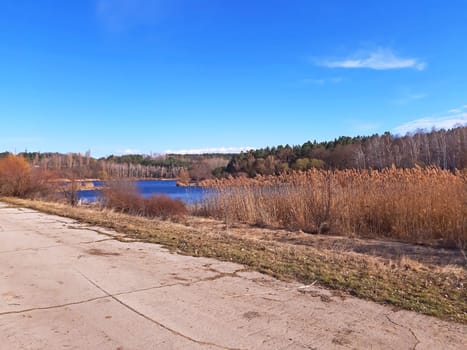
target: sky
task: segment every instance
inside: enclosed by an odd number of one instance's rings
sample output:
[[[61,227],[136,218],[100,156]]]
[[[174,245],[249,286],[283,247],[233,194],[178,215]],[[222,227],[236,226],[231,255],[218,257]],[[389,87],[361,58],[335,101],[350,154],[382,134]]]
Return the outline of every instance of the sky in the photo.
[[[342,136],[370,135],[387,131],[401,135],[419,129],[446,128],[467,124],[467,0],[439,1],[254,0],[1,0],[0,5],[0,151],[87,152],[97,157],[113,154],[222,151],[232,152],[250,148],[330,140]]]

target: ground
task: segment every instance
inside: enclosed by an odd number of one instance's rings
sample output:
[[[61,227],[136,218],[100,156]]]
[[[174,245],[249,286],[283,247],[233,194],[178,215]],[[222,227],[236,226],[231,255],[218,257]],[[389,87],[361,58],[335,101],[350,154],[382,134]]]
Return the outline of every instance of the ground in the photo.
[[[185,256],[171,252],[159,245],[129,240],[117,233],[103,228],[81,224],[74,220],[40,213],[30,209],[14,208],[0,203],[0,338],[5,349],[195,349],[338,349],[342,348],[405,349],[464,349],[467,343],[467,326],[339,294],[318,286],[280,281],[237,264],[206,258]]]

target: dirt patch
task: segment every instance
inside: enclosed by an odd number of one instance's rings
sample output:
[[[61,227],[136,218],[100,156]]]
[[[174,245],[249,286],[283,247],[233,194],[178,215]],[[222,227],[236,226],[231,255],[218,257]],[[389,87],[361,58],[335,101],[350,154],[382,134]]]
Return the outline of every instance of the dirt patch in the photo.
[[[179,281],[186,282],[190,281],[189,280],[189,279],[182,277],[181,278],[178,274],[174,273],[171,273],[170,275],[172,279]]]
[[[390,260],[399,260],[404,257],[426,265],[445,266],[457,266],[463,268],[467,268],[467,260],[460,249],[450,249],[433,246],[413,244],[388,240],[366,239],[321,234],[311,235],[298,230],[292,231],[283,229],[263,228],[253,226],[246,224],[236,223],[228,226],[228,227],[216,220],[196,217],[191,219],[190,225],[195,228],[208,231],[223,231],[231,235],[242,238],[254,239],[267,242],[278,242],[296,246],[302,246],[344,252],[353,252]]]
[[[23,297],[11,291],[7,291],[9,292],[2,293],[2,297],[16,299],[23,299]]]
[[[104,256],[117,256],[121,255],[120,253],[112,252],[107,252],[100,249],[93,248],[91,249],[86,250],[87,253],[91,255]]]
[[[320,298],[322,302],[326,302],[327,303],[332,301],[332,298],[328,295],[324,294],[317,290],[298,289],[299,292],[303,294],[308,294],[312,296],[313,297],[318,297]]]
[[[347,346],[351,345],[351,342],[350,337],[353,332],[352,330],[344,328],[344,329],[339,330],[338,332],[332,340],[332,343],[335,344],[343,346]]]
[[[255,318],[261,317],[260,316],[260,314],[258,312],[254,311],[249,311],[245,313],[241,316],[249,321]]]

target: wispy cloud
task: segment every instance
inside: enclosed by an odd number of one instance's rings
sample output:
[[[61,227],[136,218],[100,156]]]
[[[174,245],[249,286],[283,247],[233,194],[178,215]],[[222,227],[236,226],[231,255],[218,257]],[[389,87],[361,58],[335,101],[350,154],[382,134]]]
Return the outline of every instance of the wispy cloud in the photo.
[[[445,129],[449,129],[458,126],[463,126],[467,125],[467,105],[462,107],[449,110],[445,115],[434,117],[426,117],[407,122],[393,129],[394,133],[404,135],[407,133],[416,131],[417,130]]]
[[[334,84],[338,84],[342,82],[343,80],[343,78],[339,77],[332,77],[328,78],[306,78],[301,81],[303,84],[312,85],[317,85]]]
[[[410,68],[408,69],[424,70],[428,64],[416,58],[407,58],[399,57],[389,49],[385,48],[379,48],[374,51],[356,54],[348,57],[337,59],[318,60],[318,65],[319,65],[331,68],[345,68],[352,69],[363,68],[377,70],[404,69]]]
[[[196,154],[217,153],[239,153],[244,151],[248,151],[255,148],[251,147],[247,146],[248,147],[229,147],[207,148],[192,149],[176,150],[167,150],[163,153],[170,154]]]
[[[364,120],[357,118],[350,118],[345,121],[345,123],[348,129],[355,133],[360,134],[368,134],[377,132],[380,127],[381,127],[381,123],[376,121],[372,121]]]
[[[392,101],[396,104],[403,105],[404,105],[409,103],[415,101],[427,98],[430,95],[423,93],[416,93],[414,94],[408,94],[402,97],[398,98]]]
[[[107,30],[114,32],[118,32],[123,31],[138,25],[148,25],[154,23],[160,17],[162,10],[162,5],[167,1],[161,0],[96,0],[96,13],[98,19]]]

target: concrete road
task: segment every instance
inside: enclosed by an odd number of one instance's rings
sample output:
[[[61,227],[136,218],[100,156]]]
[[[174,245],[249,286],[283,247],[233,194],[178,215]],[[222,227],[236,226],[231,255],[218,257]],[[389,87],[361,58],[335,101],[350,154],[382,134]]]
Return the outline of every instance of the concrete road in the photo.
[[[411,312],[403,311],[350,297],[342,298],[318,287],[282,282],[255,272],[248,271],[241,265],[172,254],[158,245],[137,242],[125,243],[114,240],[116,233],[100,228],[88,227],[73,220],[44,214],[28,209],[14,209],[0,203],[0,349],[319,349],[466,349],[467,326],[446,322]]]

